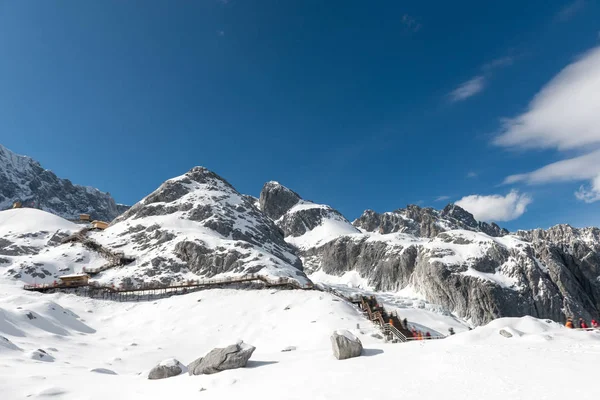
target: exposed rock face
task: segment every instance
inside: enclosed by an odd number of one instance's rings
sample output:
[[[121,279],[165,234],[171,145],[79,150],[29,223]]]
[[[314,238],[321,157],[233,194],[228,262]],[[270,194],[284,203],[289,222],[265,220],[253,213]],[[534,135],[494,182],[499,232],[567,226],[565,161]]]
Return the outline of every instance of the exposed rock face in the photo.
[[[363,348],[361,341],[356,337],[352,334],[346,330],[339,330],[334,332],[330,338],[332,346],[333,354],[338,360],[342,360],[357,357],[361,355]]]
[[[589,319],[600,311],[600,286],[597,279],[600,271],[599,245],[582,240],[581,236],[590,237],[598,230],[587,230],[566,240],[552,229],[548,231],[519,232],[523,239],[513,236],[495,238],[480,232],[458,230],[441,233],[431,239],[402,234],[346,236],[331,241],[320,247],[304,251],[305,267],[310,271],[321,270],[331,275],[340,276],[349,271],[355,270],[378,290],[393,291],[412,285],[429,301],[443,306],[478,325],[499,317],[530,315],[560,321],[567,315],[579,315]],[[528,242],[527,237],[554,235],[555,242],[534,239]]]
[[[186,369],[178,360],[174,359],[169,359],[163,361],[156,366],[149,372],[148,379],[152,380],[163,379],[179,375]]]
[[[360,233],[341,213],[327,205],[323,205],[304,200],[296,193],[276,182],[268,182],[264,186],[260,196],[260,208],[265,214],[274,220],[277,225],[283,232],[288,242],[301,249],[315,247],[341,235],[347,234]],[[312,232],[319,233],[303,239],[296,239]]]
[[[0,144],[0,210],[11,207],[14,202],[21,201],[25,206],[39,208],[68,219],[76,218],[82,213],[90,214],[95,219],[110,221],[123,212],[128,207],[123,205],[117,205],[109,193],[102,192],[97,189],[72,184],[69,180],[59,178],[52,172],[41,167],[38,162],[28,157],[16,155]]]
[[[411,205],[393,212],[379,213],[368,210],[353,223],[363,233],[335,231],[323,240],[318,222],[322,210],[327,210],[327,215],[332,215],[327,206],[315,205],[308,207],[310,219],[303,216],[304,201],[299,199],[293,207],[270,205],[280,210],[287,210],[276,221],[286,235],[286,240],[299,248],[307,273],[321,271],[334,276],[341,276],[350,271],[355,271],[376,290],[395,291],[410,285],[424,296],[429,302],[438,304],[477,325],[499,317],[530,315],[560,321],[568,314],[587,318],[596,317],[600,311],[600,233],[597,228],[577,229],[562,224],[547,230],[519,231],[515,236],[493,223],[477,222],[470,213],[455,205],[450,204],[440,211]]]
[[[399,209],[393,212],[380,214],[368,209],[354,222],[355,226],[369,232],[376,232],[382,234],[397,233],[405,233],[421,237],[433,238],[440,233],[448,230],[461,229],[483,232],[491,236],[503,236],[509,233],[506,229],[502,229],[494,223],[490,224],[483,222],[476,221],[473,216],[465,210],[453,204],[449,204],[443,210],[439,211],[429,208],[424,208],[414,205],[408,205],[406,209]]]
[[[59,276],[72,272],[70,263],[77,257],[77,248],[70,249],[69,256],[62,251],[57,249],[64,238],[81,229],[80,225],[74,224],[59,217],[40,210],[27,208],[0,211],[0,274],[4,274],[13,278],[22,279],[28,282],[51,282]]]
[[[303,272],[301,260],[295,254],[295,249],[284,240],[284,235],[271,219],[255,207],[255,198],[239,194],[224,178],[202,167],[196,167],[184,175],[166,181],[155,191],[113,221],[111,225],[97,240],[106,246],[120,249],[136,258],[137,264],[123,268],[132,280],[157,280],[162,283],[190,278],[189,273],[202,277],[213,277],[220,274],[249,274],[254,273],[294,279],[303,284],[309,282]]]
[[[225,370],[245,367],[256,347],[241,342],[223,348],[216,348],[212,350],[205,356],[194,361],[188,365],[188,371],[190,375],[214,374]]]
[[[260,209],[270,218],[274,220],[277,220],[302,199],[298,194],[287,188],[281,185],[277,182],[272,181],[265,184],[261,192],[259,200]]]

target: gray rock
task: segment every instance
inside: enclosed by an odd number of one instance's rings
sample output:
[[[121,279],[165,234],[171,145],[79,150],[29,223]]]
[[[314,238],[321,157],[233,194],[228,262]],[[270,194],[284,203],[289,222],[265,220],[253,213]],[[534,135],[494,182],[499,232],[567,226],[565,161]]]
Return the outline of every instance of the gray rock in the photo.
[[[78,218],[79,214],[84,213],[90,214],[93,219],[111,221],[128,207],[123,205],[117,205],[109,193],[105,193],[96,189],[72,184],[69,180],[59,178],[52,172],[41,167],[38,162],[28,157],[16,155],[0,144],[0,209],[8,208],[16,201],[20,201],[25,205],[40,208],[65,218]]]
[[[260,208],[267,216],[273,220],[277,220],[302,199],[298,194],[276,182],[271,181],[265,184],[260,194],[259,202]]]
[[[506,229],[502,229],[496,224],[476,221],[472,214],[454,204],[450,204],[440,211],[430,208],[424,208],[414,205],[408,205],[406,209],[399,209],[389,213],[380,214],[368,209],[354,222],[355,226],[369,232],[377,232],[383,234],[399,232],[406,233],[421,237],[434,237],[449,229],[462,229],[483,232],[491,236],[503,236],[509,233]]]
[[[256,347],[244,343],[241,341],[233,345],[228,346],[224,348],[215,348],[203,357],[196,360],[188,365],[188,371],[190,375],[212,374],[220,372],[225,370],[245,367]]]
[[[507,338],[511,338],[513,335],[509,332],[504,329],[502,329],[499,331],[500,335],[501,335]]]
[[[330,338],[332,346],[333,354],[338,360],[342,360],[350,358],[358,357],[361,355],[363,348],[361,341],[347,330],[339,330],[334,332]]]
[[[184,372],[185,368],[178,360],[174,359],[169,359],[162,362],[157,365],[149,372],[148,377],[149,380],[163,379],[179,375]]]
[[[304,282],[308,281],[303,272],[302,263],[294,248],[285,241],[283,233],[274,222],[255,206],[256,198],[242,195],[222,177],[202,167],[195,167],[179,178],[167,181],[152,193],[113,221],[112,225],[131,224],[118,238],[117,246],[133,244],[138,252],[147,252],[156,249],[162,249],[140,266],[144,269],[136,278],[160,276],[161,282],[182,279],[186,269],[206,279],[226,272],[243,273],[255,273],[272,266],[290,269],[289,277]],[[193,221],[199,226],[215,232],[215,236],[224,238],[223,246],[215,246],[214,242],[206,243],[199,239],[181,239],[178,232],[155,225],[145,226],[144,217],[168,215],[178,213],[178,218]],[[170,249],[165,253],[164,248]]]

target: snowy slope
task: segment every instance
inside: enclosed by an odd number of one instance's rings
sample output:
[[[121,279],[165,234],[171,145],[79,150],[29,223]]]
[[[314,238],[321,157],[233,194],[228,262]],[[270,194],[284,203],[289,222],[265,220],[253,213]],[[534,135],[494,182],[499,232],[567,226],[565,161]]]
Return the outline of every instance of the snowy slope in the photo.
[[[15,154],[0,144],[0,211],[9,208],[15,201],[20,201],[27,206],[42,209],[66,218],[77,218],[80,213],[90,213],[94,219],[110,221],[127,209],[127,206],[117,205],[110,195],[92,187],[86,187],[72,184],[69,180],[58,178],[54,173],[41,167],[38,162],[28,157]]]
[[[276,221],[279,227],[283,227],[301,223],[307,228],[305,232],[298,236],[291,235],[286,237],[287,242],[302,250],[320,246],[343,235],[357,234],[358,230],[345,218],[330,207],[325,205],[317,204],[303,200],[287,211],[282,218]],[[308,229],[309,225],[303,219],[309,216],[317,215],[321,216],[320,221],[317,225]]]
[[[44,211],[33,209],[24,208],[0,211],[0,275],[12,277],[30,283],[49,283],[55,280],[58,276],[80,271],[83,266],[102,262],[98,255],[90,253],[83,249],[81,245],[61,245],[62,239],[80,230],[82,226],[68,221],[62,218]]]
[[[354,308],[327,294],[311,291],[252,291],[212,290],[150,302],[115,303],[59,294],[49,295],[27,294],[0,280],[0,392],[5,400],[48,398],[69,400],[119,398],[139,399],[190,398],[217,399],[255,398],[266,399],[324,399],[333,400],[389,398],[391,393],[401,392],[403,399],[443,398],[504,400],[508,398],[534,399],[593,398],[591,390],[596,379],[597,356],[600,352],[600,333],[568,330],[558,325],[531,318],[500,319],[489,325],[442,340],[395,344],[384,343],[370,336],[374,329]],[[186,364],[215,347],[233,343],[240,338],[257,347],[247,367],[204,376],[183,375],[159,381],[145,379],[149,370],[162,361],[173,357]],[[362,341],[365,349],[362,357],[341,361],[333,358],[329,337],[332,331],[346,328]],[[556,370],[564,382],[576,383],[571,385],[556,385]],[[513,334],[512,339],[500,335],[501,328]],[[290,346],[297,348],[289,353],[281,350]]]
[[[259,203],[261,210],[283,230],[287,242],[302,250],[320,246],[343,235],[359,233],[358,229],[353,226],[341,213],[329,206],[304,200],[295,192],[275,181],[266,182],[261,192]]]
[[[92,234],[92,238],[109,248],[119,250],[137,260],[132,264],[106,271],[99,276],[100,282],[127,283],[139,281],[159,281],[163,283],[206,277],[239,275],[257,273],[276,278],[281,277],[290,278],[305,286],[309,281],[302,271],[302,263],[272,221],[254,207],[253,201],[237,192],[227,181],[202,167],[196,167],[184,175],[169,180],[113,222],[109,228],[102,232]]]

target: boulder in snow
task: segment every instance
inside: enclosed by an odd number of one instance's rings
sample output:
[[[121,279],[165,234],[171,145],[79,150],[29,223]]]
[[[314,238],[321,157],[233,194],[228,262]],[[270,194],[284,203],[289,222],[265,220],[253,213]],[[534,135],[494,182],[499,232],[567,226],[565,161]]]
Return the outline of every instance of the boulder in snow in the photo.
[[[149,380],[163,379],[179,375],[187,368],[177,360],[173,358],[162,361],[149,372],[148,377]]]
[[[194,361],[188,365],[189,375],[211,374],[220,372],[224,370],[240,368],[245,367],[255,349],[255,347],[241,341],[233,345],[228,346],[224,348],[216,348],[212,350],[205,356]]]
[[[52,362],[56,359],[51,355],[42,349],[38,349],[29,353],[29,358],[36,360],[48,362]]]
[[[357,357],[361,355],[363,348],[361,341],[355,336],[347,330],[337,330],[332,334],[331,338],[332,347],[334,355],[338,360],[340,360]]]
[[[501,329],[499,332],[501,335],[507,338],[510,338],[514,336],[511,333],[504,329]]]

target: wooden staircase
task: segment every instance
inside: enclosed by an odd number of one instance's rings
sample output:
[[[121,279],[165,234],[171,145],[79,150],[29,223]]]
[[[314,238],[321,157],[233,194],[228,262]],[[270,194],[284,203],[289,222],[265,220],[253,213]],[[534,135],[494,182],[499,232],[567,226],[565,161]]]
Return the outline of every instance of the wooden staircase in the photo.
[[[406,327],[405,327],[397,313],[389,314],[384,307],[379,305],[375,297],[361,296],[360,303],[361,310],[365,313],[369,320],[378,325],[384,334],[386,339],[393,342],[405,342],[414,339],[411,331]]]
[[[86,236],[90,229],[86,227],[62,240],[62,244],[71,243],[80,243],[85,247],[100,254],[103,257],[109,261],[107,263],[97,268],[83,268],[83,272],[92,276],[106,270],[117,266],[121,266],[129,264],[135,260],[135,258],[125,256],[123,252],[114,252],[92,239]]]

